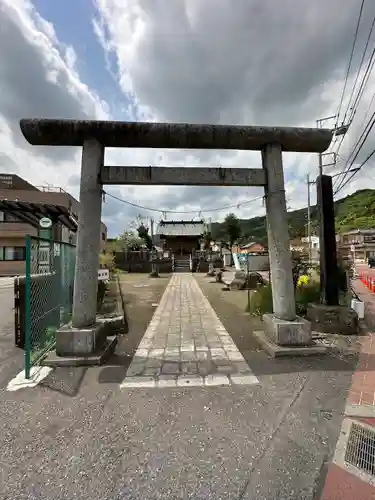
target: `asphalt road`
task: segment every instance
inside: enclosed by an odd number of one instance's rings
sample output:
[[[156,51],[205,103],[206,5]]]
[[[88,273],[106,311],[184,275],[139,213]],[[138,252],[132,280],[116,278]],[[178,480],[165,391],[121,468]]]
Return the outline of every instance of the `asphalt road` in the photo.
[[[14,346],[14,294],[13,281],[12,279],[11,284],[9,279],[0,278],[0,387],[7,383],[15,374],[19,372],[23,365],[23,351],[22,351]]]
[[[366,264],[362,264],[356,264],[356,269],[357,273],[363,272],[364,274],[368,275],[375,276],[375,268],[371,268]]]
[[[141,338],[167,282],[155,279],[152,286],[127,285],[128,293],[125,298],[129,313],[129,332],[109,365],[93,368],[57,369],[39,387],[13,392],[6,391],[6,384],[22,365],[22,352],[12,347],[11,322],[12,293],[4,289],[0,291],[2,311],[7,310],[7,316],[2,314],[0,389],[0,498],[14,500],[51,498],[58,499],[89,498],[93,500],[112,499],[185,500],[261,500],[265,499],[312,500],[322,480],[322,471],[335,446],[353,366],[353,360],[329,356],[325,357],[270,360],[254,341],[248,319],[235,305],[220,299],[220,285],[207,283],[201,288],[261,383],[255,386],[219,387],[197,387],[174,389],[119,389],[133,353]]]
[[[14,284],[14,278],[10,277],[0,277],[0,289],[7,288],[13,288]]]

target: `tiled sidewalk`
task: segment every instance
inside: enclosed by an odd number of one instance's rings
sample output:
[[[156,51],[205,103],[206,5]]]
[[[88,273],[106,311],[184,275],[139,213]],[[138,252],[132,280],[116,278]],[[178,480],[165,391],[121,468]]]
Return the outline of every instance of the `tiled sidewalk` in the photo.
[[[375,294],[369,291],[359,280],[355,280],[352,285],[355,292],[365,303],[365,321],[367,328],[367,335],[361,338],[361,350],[357,367],[352,379],[352,383],[349,393],[343,422],[333,461],[329,466],[322,495],[320,500],[350,500],[354,498],[360,500],[375,500],[375,477],[367,473],[359,466],[354,466],[345,461],[345,457],[352,424],[360,424],[368,429],[375,429]],[[373,460],[375,451],[368,443],[361,446],[368,455],[367,460]]]
[[[352,383],[348,398],[346,409],[346,414],[350,416],[371,417],[375,417],[375,294],[369,291],[358,279],[353,282],[353,289],[365,303],[365,320],[367,327],[368,334],[361,339],[361,351],[357,368],[353,376]]]
[[[172,277],[129,367],[120,388],[145,387],[177,387],[231,385],[250,385],[259,383],[229,335],[201,290],[195,278],[190,273],[176,273]]]

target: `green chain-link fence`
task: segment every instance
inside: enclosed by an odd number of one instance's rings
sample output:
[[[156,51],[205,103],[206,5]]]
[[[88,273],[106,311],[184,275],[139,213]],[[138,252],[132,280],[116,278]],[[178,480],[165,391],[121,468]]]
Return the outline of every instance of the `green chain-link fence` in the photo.
[[[51,240],[27,236],[26,243],[25,313],[25,378],[30,378],[31,367],[37,364],[40,360],[55,344],[56,330],[61,326],[69,322],[72,314],[74,276],[75,268],[75,246],[66,243],[51,241]]]

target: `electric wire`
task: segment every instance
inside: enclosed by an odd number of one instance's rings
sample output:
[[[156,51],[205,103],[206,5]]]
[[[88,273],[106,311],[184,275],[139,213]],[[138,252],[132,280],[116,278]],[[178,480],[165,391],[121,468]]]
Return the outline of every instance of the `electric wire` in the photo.
[[[353,165],[357,158],[359,154],[371,131],[375,124],[375,112],[373,112],[362,133],[358,139],[354,147],[347,160],[347,161],[342,170],[343,176],[338,183],[334,195],[336,195],[347,183],[346,181],[349,171]],[[350,179],[353,177],[351,175]],[[360,168],[362,168],[362,164]],[[356,172],[357,174],[359,170]]]
[[[230,205],[218,207],[203,209],[198,209],[186,211],[171,210],[163,209],[158,209],[153,207],[149,207],[125,200],[110,193],[106,191],[102,192],[107,196],[125,204],[144,210],[164,214],[197,214],[214,212],[218,212],[223,210],[227,210],[233,208],[238,208],[264,198],[264,196],[259,196],[246,201]]]
[[[358,36],[360,23],[361,21],[364,4],[364,0],[362,0],[360,10],[358,17],[355,33],[353,42],[347,70],[343,88],[339,105],[338,110],[336,116],[336,123],[335,127],[336,129],[338,124],[344,97],[349,77],[352,62],[356,44]]]
[[[346,118],[351,105],[351,103],[355,91],[365,58],[370,41],[373,30],[375,26],[375,15],[372,22],[372,23],[366,42],[362,55],[361,59],[356,75],[354,83],[352,89],[344,116],[343,123],[345,123]],[[357,100],[358,94],[353,104],[351,116],[352,118],[349,118],[349,124],[357,111],[353,108],[358,99]],[[362,86],[364,79],[362,77]],[[373,52],[374,54],[375,48]]]
[[[345,187],[360,170],[375,154],[375,148],[366,158],[361,164],[358,168],[358,170],[356,169],[349,178],[348,177],[345,183],[341,185],[340,189],[335,192],[334,195],[335,195]]]

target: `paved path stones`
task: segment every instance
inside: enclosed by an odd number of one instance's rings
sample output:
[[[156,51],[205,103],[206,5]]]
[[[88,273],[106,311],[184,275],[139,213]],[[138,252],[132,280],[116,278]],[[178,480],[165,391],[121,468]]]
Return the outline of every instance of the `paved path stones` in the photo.
[[[120,388],[149,387],[165,388],[170,387],[250,385],[259,383],[229,335],[192,275],[187,273],[174,273],[129,367]]]

